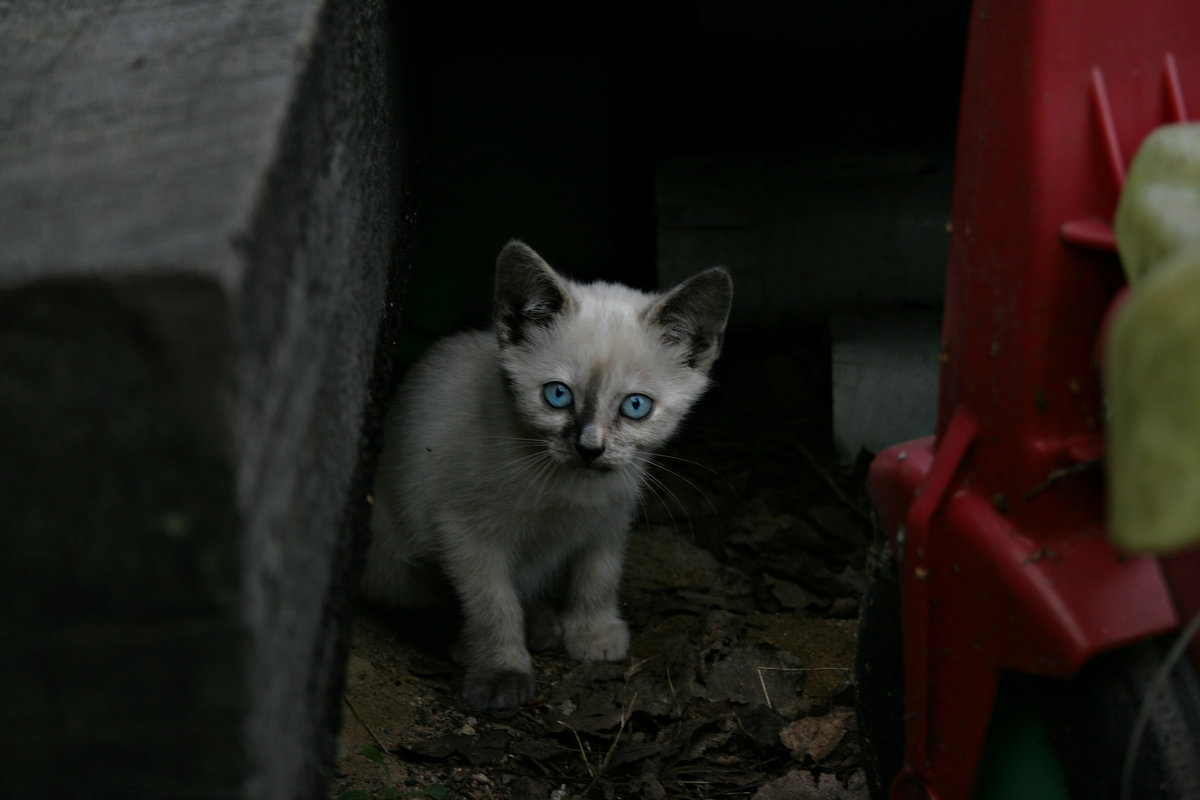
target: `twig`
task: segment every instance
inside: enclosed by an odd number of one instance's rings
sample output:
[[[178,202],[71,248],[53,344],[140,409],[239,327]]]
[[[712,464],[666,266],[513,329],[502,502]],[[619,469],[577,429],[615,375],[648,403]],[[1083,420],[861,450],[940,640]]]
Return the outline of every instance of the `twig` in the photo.
[[[561,722],[566,728],[572,732],[579,748],[581,756],[589,775],[593,780],[592,784],[589,784],[589,788],[595,783],[596,774],[591,765],[581,739],[577,731],[565,722]]]
[[[384,745],[379,737],[361,715],[347,694],[343,692],[343,698],[353,715],[369,734],[378,746],[381,752],[386,755],[390,755],[389,749]]]
[[[1189,644],[1200,629],[1200,612],[1196,612],[1178,636],[1155,671],[1145,689],[1126,750],[1121,777],[1120,797],[1125,800],[1132,796],[1139,747],[1154,712],[1155,704],[1166,699],[1160,697],[1168,682],[1172,671],[1183,656]]]
[[[674,687],[671,675],[670,663],[666,663],[666,678],[669,690],[671,695],[672,705],[674,712],[677,717],[682,716],[682,709],[679,703],[675,687]]]
[[[639,693],[635,692],[622,714],[617,734],[605,755],[601,767],[601,771],[608,767],[619,741],[636,705],[638,699]]]
[[[763,677],[763,668],[756,668],[756,670],[760,684],[766,703],[766,705],[769,710],[773,710],[773,705]]]
[[[658,657],[659,656],[651,656],[634,663],[628,668],[626,670],[623,676],[624,682],[624,686],[628,686],[629,681],[634,677],[641,672],[642,667],[647,663]]]
[[[609,765],[638,699],[638,694],[636,692],[622,713],[618,730],[611,744],[593,775],[592,780],[581,794],[585,797],[597,783]]]
[[[767,667],[759,666],[755,667],[767,708],[773,710],[773,705],[763,675],[764,671],[795,672],[826,671],[837,671],[847,673],[851,672],[850,668],[834,667],[798,668]]]
[[[809,464],[833,492],[839,501],[863,518],[869,525],[874,523],[871,513],[863,508],[849,497],[845,492],[820,464],[806,447],[798,444],[799,451]]]
[[[1083,462],[1058,469],[1052,470],[1042,482],[1022,495],[1022,501],[1027,502],[1056,483],[1071,476],[1086,473],[1098,469],[1102,464],[1101,458]]]

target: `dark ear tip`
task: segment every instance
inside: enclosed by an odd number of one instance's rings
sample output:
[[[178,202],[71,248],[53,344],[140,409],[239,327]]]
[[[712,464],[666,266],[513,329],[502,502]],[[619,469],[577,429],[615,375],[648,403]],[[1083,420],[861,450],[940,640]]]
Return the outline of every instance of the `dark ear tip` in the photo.
[[[498,261],[504,261],[516,258],[528,258],[534,254],[533,249],[519,239],[513,237],[504,246],[501,250],[498,257]]]
[[[709,276],[714,282],[718,282],[724,285],[731,294],[734,286],[731,273],[725,266],[714,266],[702,273]]]
[[[711,274],[715,277],[718,277],[731,284],[732,284],[732,277],[728,268],[722,265],[719,265],[708,268],[705,272]]]
[[[725,266],[714,266],[698,274],[693,280],[696,286],[702,287],[719,297],[721,302],[728,306],[732,301],[733,289],[732,275]]]
[[[731,292],[733,283],[732,276],[729,270],[723,266],[714,266],[693,275],[687,282],[701,285],[722,286],[727,287]]]

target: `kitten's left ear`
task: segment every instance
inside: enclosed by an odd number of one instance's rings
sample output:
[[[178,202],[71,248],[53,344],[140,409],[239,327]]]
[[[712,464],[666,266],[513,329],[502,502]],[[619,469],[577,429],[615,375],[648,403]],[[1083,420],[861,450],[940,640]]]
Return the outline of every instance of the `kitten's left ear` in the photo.
[[[669,292],[649,311],[649,320],[661,328],[664,341],[669,345],[684,347],[685,363],[693,369],[708,370],[719,354],[731,305],[733,288],[731,276],[724,267],[713,267],[692,277]]]
[[[555,272],[531,247],[517,240],[512,240],[502,250],[497,259],[493,308],[496,331],[501,346],[517,344],[525,338],[531,325],[547,326],[568,304],[567,291]]]

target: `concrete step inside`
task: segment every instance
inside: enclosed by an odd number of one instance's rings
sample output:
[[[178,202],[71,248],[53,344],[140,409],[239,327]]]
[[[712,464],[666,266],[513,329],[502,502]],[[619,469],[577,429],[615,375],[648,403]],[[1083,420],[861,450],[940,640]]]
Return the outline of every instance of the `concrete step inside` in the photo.
[[[940,318],[947,251],[953,153],[949,147],[873,148],[686,156],[662,163],[657,175],[659,277],[666,285],[714,262],[727,265],[736,281],[731,336],[739,330],[801,330],[803,326],[826,322],[830,332],[829,359],[833,392],[833,437],[841,461],[850,465],[861,448],[876,452],[886,446],[933,432],[936,412]]]
[[[935,430],[941,345],[941,313],[934,311],[890,311],[832,316],[829,323],[832,349],[833,436],[839,462],[851,466],[861,450],[877,453],[886,447],[932,434]]]
[[[942,298],[948,242],[952,149],[930,147],[898,149],[815,149],[810,151],[680,157],[662,163],[657,172],[658,260],[660,282],[667,286],[703,267],[722,262],[732,270],[736,288],[732,319],[733,327],[785,328],[793,322],[821,320],[832,314],[865,309],[939,305]]]

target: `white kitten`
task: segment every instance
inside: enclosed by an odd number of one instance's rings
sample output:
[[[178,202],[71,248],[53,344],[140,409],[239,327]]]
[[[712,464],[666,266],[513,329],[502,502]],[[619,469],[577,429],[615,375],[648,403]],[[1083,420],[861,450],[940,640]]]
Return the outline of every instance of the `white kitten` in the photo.
[[[444,340],[413,368],[390,408],[376,482],[371,544],[362,585],[368,598],[412,609],[446,603],[446,582],[457,596],[464,622],[458,650],[466,666],[464,699],[477,708],[508,708],[531,700],[534,684],[530,650],[562,645],[578,660],[621,660],[628,654],[629,632],[618,611],[618,591],[627,535],[652,452],[666,441],[708,384],[708,371],[719,352],[731,301],[732,281],[724,268],[708,269],[661,296],[611,283],[579,284],[559,276],[529,246],[513,241],[501,251],[495,268],[494,331],[463,333]]]

